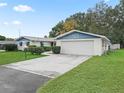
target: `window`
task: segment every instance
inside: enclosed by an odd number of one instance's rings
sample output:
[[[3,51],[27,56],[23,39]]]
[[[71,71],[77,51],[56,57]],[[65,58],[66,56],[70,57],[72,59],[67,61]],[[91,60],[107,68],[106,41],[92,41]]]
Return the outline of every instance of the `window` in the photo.
[[[23,44],[23,42],[20,42],[19,45],[22,46]]]
[[[29,46],[30,44],[30,42],[28,42],[27,41],[26,46]]]

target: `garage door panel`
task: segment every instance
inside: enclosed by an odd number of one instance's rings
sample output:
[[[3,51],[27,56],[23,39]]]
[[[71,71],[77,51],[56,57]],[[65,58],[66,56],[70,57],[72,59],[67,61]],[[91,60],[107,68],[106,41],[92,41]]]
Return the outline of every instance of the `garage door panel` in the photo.
[[[92,41],[67,41],[69,42],[65,41],[67,42],[62,42],[61,45],[61,49],[62,47],[61,52],[61,53],[68,54],[81,55],[93,55],[94,46],[93,48],[94,44],[94,42]]]

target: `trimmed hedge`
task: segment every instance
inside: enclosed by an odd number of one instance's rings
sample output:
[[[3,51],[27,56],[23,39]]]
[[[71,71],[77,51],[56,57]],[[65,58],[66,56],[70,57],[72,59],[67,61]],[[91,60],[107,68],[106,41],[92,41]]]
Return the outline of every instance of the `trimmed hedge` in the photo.
[[[30,48],[34,47],[38,47],[35,45],[29,45],[28,47]]]
[[[5,50],[8,51],[17,51],[17,45],[15,44],[5,44],[7,45],[3,45],[5,46]]]
[[[25,52],[31,52],[31,54],[38,54],[39,55],[44,52],[44,48],[42,47],[29,47],[31,48],[27,48],[26,47]]]
[[[52,49],[52,47],[48,46],[44,46],[43,49],[44,47],[44,51],[51,51]]]
[[[52,52],[55,54],[60,54],[61,47],[59,46],[55,46],[53,47],[52,48]]]

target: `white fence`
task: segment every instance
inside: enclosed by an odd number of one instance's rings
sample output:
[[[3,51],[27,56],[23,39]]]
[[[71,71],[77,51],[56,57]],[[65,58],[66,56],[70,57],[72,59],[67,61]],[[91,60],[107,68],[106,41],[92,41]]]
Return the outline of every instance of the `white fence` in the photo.
[[[112,44],[110,47],[112,50],[119,49],[120,49],[120,44]]]

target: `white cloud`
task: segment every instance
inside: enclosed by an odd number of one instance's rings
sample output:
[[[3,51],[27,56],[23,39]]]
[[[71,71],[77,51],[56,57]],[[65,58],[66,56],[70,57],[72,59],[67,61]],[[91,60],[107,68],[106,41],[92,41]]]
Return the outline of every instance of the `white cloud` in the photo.
[[[8,5],[7,3],[0,3],[0,7],[4,7]]]
[[[13,21],[12,24],[17,25],[21,25],[22,23],[21,22],[16,20],[17,21]]]
[[[7,22],[3,22],[3,25],[9,25],[9,23]]]
[[[14,6],[13,9],[18,12],[23,12],[34,11],[32,7],[27,5],[17,5],[19,6]]]

